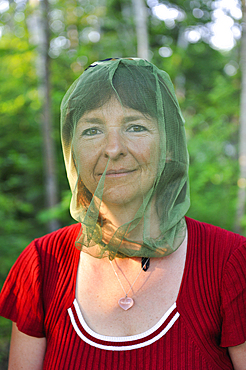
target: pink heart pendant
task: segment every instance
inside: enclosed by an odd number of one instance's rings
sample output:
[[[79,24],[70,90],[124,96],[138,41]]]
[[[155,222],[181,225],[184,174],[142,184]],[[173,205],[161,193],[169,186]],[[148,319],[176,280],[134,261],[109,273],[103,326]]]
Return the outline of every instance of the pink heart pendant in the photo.
[[[129,309],[133,306],[134,302],[132,298],[126,297],[122,298],[120,298],[118,302],[119,306],[124,310],[128,310]]]

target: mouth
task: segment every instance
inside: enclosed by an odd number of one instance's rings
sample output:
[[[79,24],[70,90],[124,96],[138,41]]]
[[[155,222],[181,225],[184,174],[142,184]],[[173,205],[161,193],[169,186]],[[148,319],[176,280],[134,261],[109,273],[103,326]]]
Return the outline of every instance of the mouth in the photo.
[[[136,171],[136,169],[131,170],[127,169],[111,169],[106,172],[106,177],[116,177],[125,176]],[[102,173],[97,174],[100,176],[102,176]]]

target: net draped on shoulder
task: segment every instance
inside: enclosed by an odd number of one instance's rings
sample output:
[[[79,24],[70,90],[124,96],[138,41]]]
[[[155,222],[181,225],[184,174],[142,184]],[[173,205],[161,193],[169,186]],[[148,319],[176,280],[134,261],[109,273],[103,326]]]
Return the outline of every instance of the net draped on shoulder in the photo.
[[[70,209],[72,217],[81,223],[81,230],[76,242],[76,247],[98,258],[107,257],[112,258],[117,257],[160,257],[170,254],[178,248],[184,239],[186,231],[186,226],[184,218],[190,203],[189,196],[188,173],[189,163],[183,119],[173,86],[167,73],[159,69],[151,63],[145,60],[136,58],[118,58],[96,62],[89,66],[70,88],[63,99],[61,107],[61,130],[62,144],[67,174],[72,194]],[[85,186],[81,169],[87,166],[87,160],[82,161],[74,148],[78,139],[77,129],[79,121],[87,114],[95,110],[100,111],[111,99],[116,99],[124,111],[129,110],[139,112],[147,119],[157,122],[158,134],[155,151],[149,153],[153,158],[153,166],[158,156],[157,170],[151,186],[146,192],[142,191],[142,181],[140,176],[135,185],[141,195],[141,203],[135,214],[126,222],[117,227],[108,217],[103,208],[105,194],[107,190],[107,170],[111,165],[111,159],[109,158],[93,193]],[[134,229],[143,224],[141,240],[134,239]],[[83,151],[83,139],[80,144]],[[153,206],[155,210],[155,219],[153,215]],[[91,144],[95,138],[90,137]],[[95,150],[97,149],[95,140]]]

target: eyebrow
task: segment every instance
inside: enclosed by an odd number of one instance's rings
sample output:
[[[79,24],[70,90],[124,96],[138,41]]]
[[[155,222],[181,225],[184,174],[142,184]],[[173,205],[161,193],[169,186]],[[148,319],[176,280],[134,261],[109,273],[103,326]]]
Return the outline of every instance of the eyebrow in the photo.
[[[123,118],[123,122],[126,123],[139,120],[146,119],[147,119],[145,116],[141,115],[138,115],[134,116],[127,116]]]
[[[94,117],[90,118],[84,118],[82,117],[79,121],[79,123],[83,122],[95,124],[103,124],[103,121],[99,118],[92,118]]]
[[[127,116],[122,119],[123,123],[126,123],[139,120],[145,119],[149,120],[151,120],[146,117],[142,115],[138,115],[134,116]],[[104,123],[102,119],[94,117],[88,118],[85,117],[85,118],[82,117],[80,121],[81,122],[83,122],[95,124],[102,124]]]

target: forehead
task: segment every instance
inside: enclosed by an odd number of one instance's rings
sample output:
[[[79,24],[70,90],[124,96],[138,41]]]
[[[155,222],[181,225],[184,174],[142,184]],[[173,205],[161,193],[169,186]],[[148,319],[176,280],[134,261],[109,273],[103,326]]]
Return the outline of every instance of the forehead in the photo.
[[[135,109],[123,106],[118,99],[112,97],[109,101],[99,108],[98,108],[85,112],[79,120],[77,124],[83,123],[96,121],[96,120],[104,122],[104,121],[111,120],[119,119],[121,122],[126,123],[132,121],[143,120],[147,122],[151,122],[156,124],[156,120],[148,115],[141,112]]]

